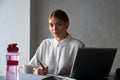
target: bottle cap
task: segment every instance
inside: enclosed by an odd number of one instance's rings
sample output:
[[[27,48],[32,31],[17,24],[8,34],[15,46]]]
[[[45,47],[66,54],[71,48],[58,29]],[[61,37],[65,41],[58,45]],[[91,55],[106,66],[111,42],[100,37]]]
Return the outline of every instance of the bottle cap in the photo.
[[[10,52],[17,52],[19,48],[15,46],[17,46],[16,42],[15,44],[9,44],[7,49],[9,53]]]

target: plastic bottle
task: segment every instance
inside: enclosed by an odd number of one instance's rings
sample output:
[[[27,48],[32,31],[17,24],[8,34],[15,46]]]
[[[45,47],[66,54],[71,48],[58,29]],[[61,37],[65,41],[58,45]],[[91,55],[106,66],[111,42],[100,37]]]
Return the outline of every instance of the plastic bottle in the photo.
[[[6,80],[19,80],[19,69],[18,71],[19,65],[18,67],[19,61],[19,53],[18,52],[19,48],[17,46],[16,48],[17,44],[9,44],[7,50],[8,51],[6,55],[7,64],[6,71]]]

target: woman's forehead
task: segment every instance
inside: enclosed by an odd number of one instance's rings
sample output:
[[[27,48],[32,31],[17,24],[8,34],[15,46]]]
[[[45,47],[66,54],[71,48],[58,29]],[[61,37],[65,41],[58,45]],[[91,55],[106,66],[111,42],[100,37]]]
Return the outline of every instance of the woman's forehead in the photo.
[[[64,21],[56,17],[53,17],[49,18],[48,22],[49,20],[49,23],[53,23],[64,22]]]

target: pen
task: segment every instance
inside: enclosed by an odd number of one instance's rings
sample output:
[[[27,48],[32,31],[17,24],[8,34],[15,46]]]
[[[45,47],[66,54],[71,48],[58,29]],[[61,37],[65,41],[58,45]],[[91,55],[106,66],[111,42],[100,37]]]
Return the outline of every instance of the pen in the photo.
[[[41,68],[45,68],[42,63],[38,60],[38,63],[43,67]]]

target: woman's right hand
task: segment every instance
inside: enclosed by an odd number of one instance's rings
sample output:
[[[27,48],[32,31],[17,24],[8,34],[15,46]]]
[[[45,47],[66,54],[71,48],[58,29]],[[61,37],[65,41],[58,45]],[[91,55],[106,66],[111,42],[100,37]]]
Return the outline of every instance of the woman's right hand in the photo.
[[[41,67],[35,68],[33,70],[33,74],[40,75],[44,75],[48,74],[48,66],[45,66],[44,68],[40,66]]]

